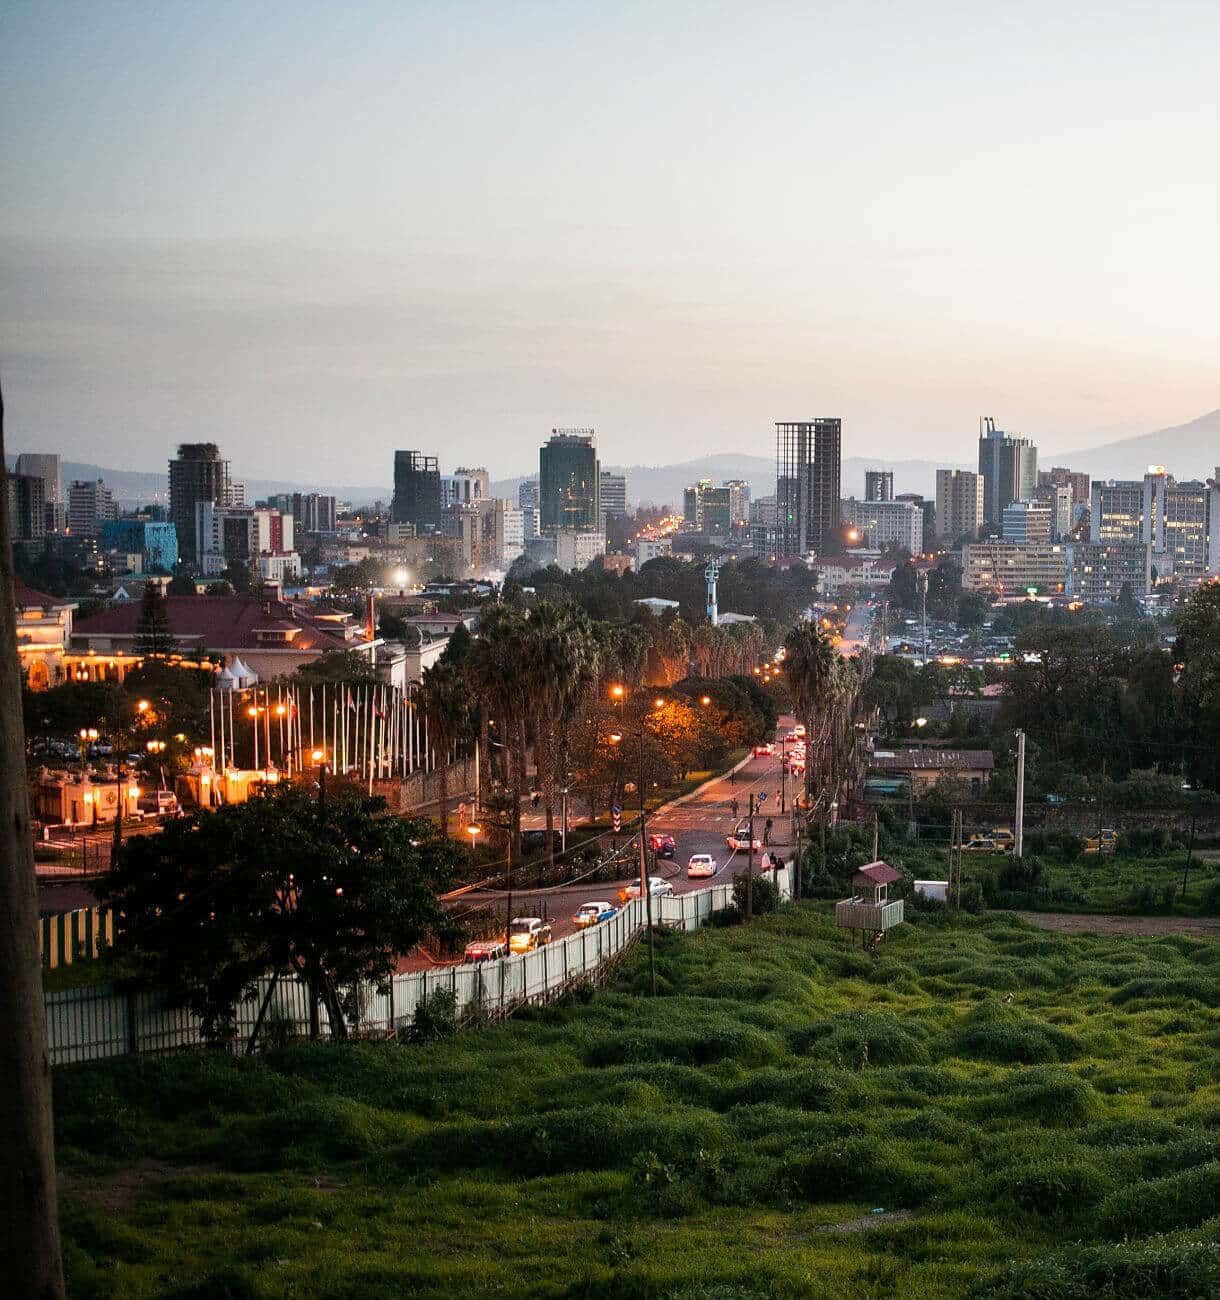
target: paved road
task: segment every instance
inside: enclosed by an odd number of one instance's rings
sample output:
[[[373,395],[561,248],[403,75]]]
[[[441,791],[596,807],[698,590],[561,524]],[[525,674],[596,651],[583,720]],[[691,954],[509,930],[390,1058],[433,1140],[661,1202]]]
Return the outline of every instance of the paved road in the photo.
[[[755,835],[761,841],[767,816],[773,817],[772,841],[783,851],[790,838],[791,818],[776,811],[783,786],[785,808],[795,786],[791,777],[782,783],[778,744],[774,755],[748,758],[736,773],[718,778],[647,818],[648,832],[673,834],[677,845],[674,859],[659,861],[657,873],[670,879],[676,894],[726,882],[744,867],[746,854],[729,851],[725,839],[747,813],[750,795],[765,796],[755,820]],[[536,915],[544,902],[556,939],[576,931],[571,917],[582,902],[605,899],[617,904],[618,890],[630,880],[638,878],[637,868],[619,881],[565,885],[542,890],[525,888],[514,889],[513,913],[517,915]],[[454,906],[503,906],[508,902],[505,890],[479,890],[461,896]],[[694,853],[710,853],[718,867],[715,877],[687,878],[685,865]],[[399,970],[429,969],[435,964],[418,956],[402,960]],[[792,718],[781,719],[780,736],[793,726]],[[569,831],[569,842],[580,836],[578,828]],[[755,871],[762,871],[760,855],[755,854]],[[737,817],[733,812],[734,799],[738,809]]]
[[[869,646],[870,632],[874,605],[864,602],[853,605],[837,648],[842,655],[849,656],[857,654]]]

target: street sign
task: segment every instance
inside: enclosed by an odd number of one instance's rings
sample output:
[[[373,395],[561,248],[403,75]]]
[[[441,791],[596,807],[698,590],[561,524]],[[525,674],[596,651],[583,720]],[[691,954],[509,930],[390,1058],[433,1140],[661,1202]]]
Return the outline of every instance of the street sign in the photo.
[[[620,805],[616,804],[612,806],[613,824],[613,828],[615,833],[619,832],[621,828],[621,814],[622,810]]]
[[[756,806],[760,806],[767,801],[767,793],[760,793],[755,799]]]

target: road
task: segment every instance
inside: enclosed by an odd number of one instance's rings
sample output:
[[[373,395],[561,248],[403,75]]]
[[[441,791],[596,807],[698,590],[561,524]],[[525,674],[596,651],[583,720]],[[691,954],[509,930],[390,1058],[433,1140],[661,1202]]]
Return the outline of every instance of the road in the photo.
[[[725,883],[744,866],[746,854],[729,851],[725,839],[748,812],[750,795],[765,796],[755,820],[755,837],[761,840],[768,815],[774,820],[771,839],[783,851],[790,838],[791,818],[776,812],[783,786],[778,743],[774,755],[748,758],[735,772],[716,779],[647,817],[648,833],[673,834],[677,845],[674,859],[658,861],[656,873],[669,878],[676,894]],[[526,888],[514,890],[513,914],[536,916],[545,903],[554,939],[562,938],[576,930],[571,917],[582,902],[605,899],[617,905],[619,889],[638,876],[638,870],[616,882],[580,883],[540,890]],[[508,903],[505,890],[478,890],[463,895],[454,902],[462,908],[474,906],[495,907]],[[714,877],[687,878],[685,865],[694,853],[710,853],[718,867]],[[415,955],[400,962],[399,970],[430,969],[435,963]],[[786,808],[795,785],[789,776],[784,791]],[[780,736],[793,725],[792,718],[781,719]],[[569,830],[569,841],[579,838],[580,829]],[[760,855],[755,854],[755,870],[761,871]]]
[[[874,605],[862,601],[852,607],[837,648],[843,656],[852,656],[867,648],[869,644]]]

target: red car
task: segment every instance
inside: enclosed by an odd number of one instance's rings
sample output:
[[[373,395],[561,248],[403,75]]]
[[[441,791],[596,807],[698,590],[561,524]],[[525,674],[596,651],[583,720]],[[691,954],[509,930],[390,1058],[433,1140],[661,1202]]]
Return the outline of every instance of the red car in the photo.
[[[658,858],[671,859],[675,856],[676,848],[676,842],[673,836],[668,834],[650,834],[648,838],[648,847]]]
[[[769,743],[765,743],[754,746],[753,755],[756,757],[769,756],[774,753],[774,746]]]

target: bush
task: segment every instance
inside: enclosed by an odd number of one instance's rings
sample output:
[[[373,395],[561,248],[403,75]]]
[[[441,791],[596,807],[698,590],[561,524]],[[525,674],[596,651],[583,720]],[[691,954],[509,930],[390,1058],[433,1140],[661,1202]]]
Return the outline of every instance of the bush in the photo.
[[[458,1024],[456,996],[451,990],[438,989],[433,991],[424,1002],[417,1006],[412,1022],[403,1035],[407,1041],[418,1043],[436,1041],[451,1037],[457,1032]]]
[[[849,1068],[924,1063],[929,1060],[926,1031],[916,1024],[899,1018],[891,1013],[853,1011],[838,1014],[795,1032],[789,1037],[794,1051],[803,1054],[815,1054],[826,1061]]]
[[[1123,1188],[1106,1197],[1099,1212],[1099,1223],[1103,1232],[1112,1237],[1143,1236],[1198,1225],[1214,1215],[1220,1196],[1220,1160]]]
[[[993,1176],[988,1185],[989,1194],[995,1202],[1010,1202],[1029,1212],[1042,1215],[1074,1215],[1100,1201],[1112,1185],[1112,1180],[1096,1166],[1077,1158],[1051,1157],[1014,1165]]]
[[[1061,1067],[1049,1065],[1011,1072],[994,1095],[975,1104],[978,1110],[985,1113],[1028,1118],[1048,1127],[1070,1126],[1090,1118],[1097,1109],[1099,1101],[1098,1094],[1087,1082]]]
[[[968,1015],[953,1038],[953,1048],[960,1055],[1004,1063],[1037,1064],[1067,1060],[1079,1054],[1079,1043],[1069,1033],[1022,1014],[1014,1008],[1001,1003],[987,1002]]]
[[[974,1295],[992,1300],[1120,1300],[1127,1297],[1157,1297],[1161,1300],[1194,1300],[1220,1292],[1220,1244],[1209,1242],[1157,1242],[1146,1245],[1076,1246],[1054,1254],[1044,1254],[1013,1265],[975,1290]]]
[[[753,878],[751,892],[752,896],[751,900],[753,915],[761,915],[773,912],[777,909],[779,902],[779,891],[770,877],[756,874]],[[747,877],[743,871],[733,876],[733,898],[736,909],[744,916],[746,908]]]
[[[920,1165],[897,1153],[890,1141],[870,1136],[847,1138],[818,1146],[809,1158],[790,1165],[788,1172],[799,1194],[812,1201],[833,1201],[866,1198],[902,1206],[920,1205],[944,1186],[940,1169]]]

